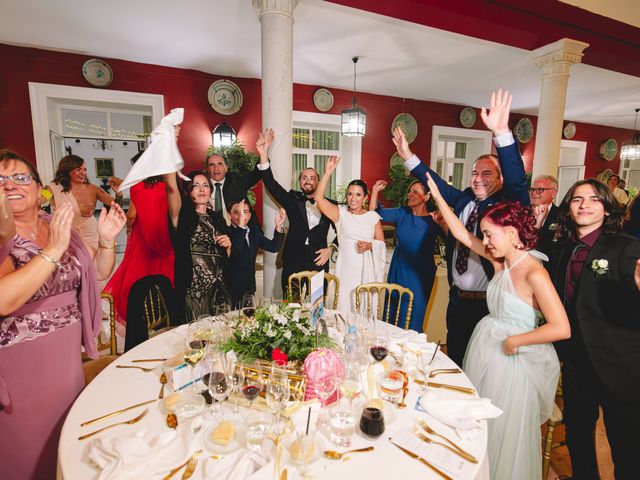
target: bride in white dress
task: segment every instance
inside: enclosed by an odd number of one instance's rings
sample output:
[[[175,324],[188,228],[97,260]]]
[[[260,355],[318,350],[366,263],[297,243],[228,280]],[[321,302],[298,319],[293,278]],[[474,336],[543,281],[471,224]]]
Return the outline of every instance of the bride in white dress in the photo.
[[[368,195],[367,185],[361,180],[354,180],[348,184],[346,196],[347,205],[337,206],[326,199],[324,195],[331,176],[340,161],[339,157],[331,156],[327,161],[324,173],[314,195],[317,206],[336,226],[339,246],[335,273],[340,281],[340,290],[338,310],[345,313],[354,311],[356,287],[362,283],[383,281],[384,276],[385,256],[384,238],[380,217],[376,212],[365,209],[364,204]]]
[[[536,258],[539,252],[529,251],[537,242],[535,219],[530,208],[516,203],[502,203],[487,207],[480,224],[484,239],[480,239],[467,230],[447,205],[434,182],[428,176],[428,182],[432,195],[452,234],[463,244],[492,262],[495,273],[487,288],[487,301],[489,313],[476,326],[465,355],[463,369],[482,397],[488,398],[505,413],[499,417],[489,421],[489,435],[488,448],[492,480],[541,479],[541,439],[540,426],[551,416],[560,369],[557,356],[551,342],[569,338],[570,328],[566,313],[547,272]],[[543,319],[547,322],[538,327]]]

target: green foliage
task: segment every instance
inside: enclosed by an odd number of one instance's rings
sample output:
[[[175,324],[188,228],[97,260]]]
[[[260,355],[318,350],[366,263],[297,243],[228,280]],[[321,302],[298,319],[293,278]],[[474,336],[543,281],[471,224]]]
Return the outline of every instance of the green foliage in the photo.
[[[406,204],[407,196],[409,185],[415,181],[415,177],[408,175],[407,169],[402,165],[394,165],[389,171],[390,182],[382,193],[383,197],[390,202],[392,207],[399,207]]]
[[[311,351],[316,348],[316,333],[310,322],[309,313],[304,313],[301,307],[288,304],[277,305],[273,304],[257,309],[254,319],[250,321],[239,321],[235,326],[233,336],[220,347],[224,352],[232,350],[239,356],[246,360],[264,359],[270,361],[272,349],[278,348],[288,355],[289,360],[304,360]],[[318,347],[336,348],[335,343],[326,335],[318,334]]]
[[[207,150],[206,155],[207,158],[214,154],[222,155],[225,159],[230,172],[235,172],[241,174],[251,172],[259,160],[259,156],[255,153],[246,151],[243,144],[239,141],[236,140],[230,147],[219,147],[217,148],[210,145]],[[256,204],[256,194],[251,190],[247,190],[247,196],[252,206]]]

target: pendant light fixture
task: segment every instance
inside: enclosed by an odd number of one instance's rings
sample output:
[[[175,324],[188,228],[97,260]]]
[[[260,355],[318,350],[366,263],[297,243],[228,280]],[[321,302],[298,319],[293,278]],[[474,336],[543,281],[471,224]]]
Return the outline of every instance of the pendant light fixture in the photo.
[[[622,143],[620,157],[621,161],[628,160],[636,160],[640,159],[640,132],[637,131],[637,127],[638,113],[640,112],[640,108],[635,108],[634,132],[631,139],[626,141]]]
[[[212,144],[215,148],[226,147],[232,146],[236,139],[236,133],[234,129],[223,119],[222,123],[218,124],[212,131]]]
[[[354,56],[352,59],[354,66],[354,82],[352,102],[351,108],[343,109],[341,113],[341,134],[345,136],[364,136],[366,129],[366,114],[365,110],[357,105],[356,100],[356,65],[359,58]]]

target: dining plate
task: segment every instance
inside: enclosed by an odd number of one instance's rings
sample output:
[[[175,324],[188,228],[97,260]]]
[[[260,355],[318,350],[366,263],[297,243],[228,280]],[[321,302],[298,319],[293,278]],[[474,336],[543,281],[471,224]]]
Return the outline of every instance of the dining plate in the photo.
[[[245,426],[242,420],[236,419],[223,419],[205,431],[203,438],[203,444],[209,451],[215,454],[224,454],[233,452],[245,446]],[[211,436],[216,428],[223,422],[229,421],[234,426],[234,435],[231,441],[225,445],[219,444],[211,440]]]
[[[405,135],[406,139],[408,143],[412,143],[417,137],[418,127],[416,119],[410,114],[406,113],[401,113],[395,117],[392,123],[391,130],[392,135],[396,127],[401,127]]]
[[[234,82],[225,79],[221,79],[212,83],[208,91],[208,99],[213,110],[222,115],[232,115],[239,111],[243,103],[243,96],[241,90]]]

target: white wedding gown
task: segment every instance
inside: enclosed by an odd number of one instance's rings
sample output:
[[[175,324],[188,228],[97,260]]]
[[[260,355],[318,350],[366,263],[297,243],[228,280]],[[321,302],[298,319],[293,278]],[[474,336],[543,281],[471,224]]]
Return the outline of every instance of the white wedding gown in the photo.
[[[487,300],[489,313],[476,326],[465,355],[463,369],[482,397],[488,398],[505,413],[499,417],[488,421],[488,450],[492,480],[531,479],[541,479],[541,436],[540,425],[548,419],[552,412],[560,369],[557,355],[551,343],[519,347],[517,355],[509,356],[503,352],[502,343],[509,336],[525,333],[535,328],[543,317],[541,312],[533,308],[518,296],[512,282],[509,269],[505,268],[494,275],[487,288]],[[523,255],[509,268],[513,267],[528,255]]]
[[[370,211],[360,215],[351,214],[345,206],[339,205],[339,218],[336,226],[339,245],[338,256],[335,272],[340,281],[338,309],[340,312],[347,313],[355,311],[355,289],[359,284],[376,281],[382,281],[382,277],[377,279],[371,270],[374,262],[380,263],[380,259],[374,261],[374,254],[371,250],[364,253],[357,253],[357,241],[363,241],[374,242],[376,224],[380,221],[380,217],[376,212]]]

